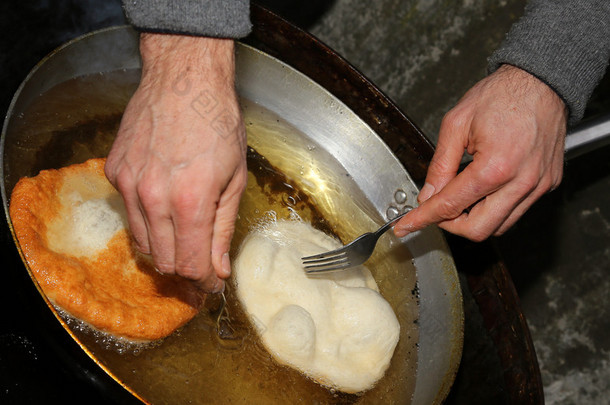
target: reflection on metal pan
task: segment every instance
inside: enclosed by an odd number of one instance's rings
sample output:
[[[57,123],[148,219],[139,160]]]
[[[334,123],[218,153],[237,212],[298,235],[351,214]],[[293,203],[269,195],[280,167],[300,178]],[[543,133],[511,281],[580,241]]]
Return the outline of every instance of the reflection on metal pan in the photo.
[[[237,44],[237,88],[240,96],[255,103],[279,117],[313,143],[320,146],[348,176],[361,200],[356,202],[359,207],[364,207],[368,215],[382,223],[389,213],[404,206],[416,204],[417,187],[400,162],[388,147],[370,127],[341,101],[311,79],[266,53],[244,44]],[[441,403],[448,393],[458,368],[461,355],[463,334],[463,313],[460,288],[456,270],[448,248],[440,231],[433,227],[407,237],[404,242],[411,253],[417,274],[419,299],[419,332],[418,365],[412,404]],[[4,126],[2,136],[2,194],[5,210],[8,217],[8,197],[15,183],[21,176],[35,174],[36,170],[25,155],[32,154],[44,143],[38,141],[35,131],[24,131],[20,128],[19,117],[40,95],[54,86],[79,76],[136,69],[140,67],[137,34],[129,27],[118,27],[93,33],[72,41],[45,58],[28,76],[13,99]],[[71,333],[86,352],[111,376],[116,377],[114,371],[98,359],[94,349]],[[125,386],[135,396],[143,398],[147,396],[131,387]],[[58,320],[69,330],[68,325],[58,316]],[[50,311],[55,311],[47,300]]]

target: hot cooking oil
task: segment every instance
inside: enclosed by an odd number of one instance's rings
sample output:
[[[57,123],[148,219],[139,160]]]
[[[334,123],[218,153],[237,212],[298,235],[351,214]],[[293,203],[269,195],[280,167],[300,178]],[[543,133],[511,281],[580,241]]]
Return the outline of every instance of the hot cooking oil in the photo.
[[[107,337],[90,331],[73,321],[68,325],[82,345],[116,378],[147,401],[166,404],[243,403],[253,404],[316,403],[408,403],[413,391],[417,360],[417,305],[415,272],[409,251],[389,233],[381,239],[373,257],[367,263],[383,295],[393,307],[401,326],[400,340],[386,375],[374,388],[360,395],[347,395],[319,385],[292,369],[277,364],[262,346],[236,299],[230,281],[224,295],[209,296],[201,313],[178,332],[142,350],[128,345],[108,344]],[[271,112],[247,100],[241,100],[248,139],[248,184],[241,201],[231,252],[234,257],[240,243],[250,230],[265,221],[298,218],[346,242],[360,234],[377,228],[383,220],[342,167],[329,152]],[[117,131],[123,109],[138,84],[139,71],[119,71],[74,79],[58,85],[41,95],[19,119],[17,130],[25,131],[18,144],[6,144],[7,156],[17,159],[5,165],[14,169],[8,174],[8,189],[23,175],[32,175],[43,169],[63,166],[106,155]]]

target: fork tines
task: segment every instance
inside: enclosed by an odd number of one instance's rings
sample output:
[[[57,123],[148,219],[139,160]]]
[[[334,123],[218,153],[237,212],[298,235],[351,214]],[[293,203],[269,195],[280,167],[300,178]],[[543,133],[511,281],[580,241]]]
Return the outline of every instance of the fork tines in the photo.
[[[306,273],[311,274],[341,270],[350,267],[350,263],[345,252],[336,252],[336,255],[331,252],[304,257],[301,259]]]

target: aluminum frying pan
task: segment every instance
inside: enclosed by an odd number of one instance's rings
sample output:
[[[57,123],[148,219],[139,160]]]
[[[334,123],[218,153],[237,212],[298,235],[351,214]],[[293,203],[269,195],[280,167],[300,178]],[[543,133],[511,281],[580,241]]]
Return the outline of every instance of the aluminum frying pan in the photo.
[[[302,145],[315,145],[323,150],[323,163],[337,170],[326,171],[327,178],[349,192],[350,198],[340,206],[363,211],[374,222],[381,223],[394,211],[416,203],[417,187],[413,179],[396,156],[373,129],[343,102],[309,77],[265,52],[240,42],[237,46],[237,87],[239,95],[281,119],[297,131]],[[1,143],[2,197],[9,225],[8,207],[11,190],[19,177],[35,175],[38,170],[82,159],[86,155],[104,155],[107,145],[86,145],[84,155],[78,155],[77,148],[65,149],[73,141],[66,139],[55,143],[56,151],[41,161],[40,155],[48,156],[49,136],[45,133],[50,127],[74,125],[84,117],[68,115],[46,119],[31,126],[25,125],[22,118],[41,95],[54,87],[78,77],[113,73],[118,79],[108,91],[113,94],[105,105],[90,108],[106,109],[105,114],[121,112],[132,88],[121,86],[121,73],[137,72],[140,67],[137,33],[128,27],[118,27],[92,33],[72,41],[55,51],[36,66],[21,85],[12,102],[3,129]],[[434,226],[400,240],[410,253],[409,265],[415,268],[419,298],[417,361],[412,398],[398,398],[400,403],[427,404],[441,403],[448,393],[460,361],[463,338],[463,313],[460,287],[454,263],[442,233]],[[154,395],[146,391],[151,384],[132,381],[121,371],[121,359],[111,353],[105,357],[92,339],[84,338],[62,318],[38,288],[49,309],[70,335],[99,366],[135,397],[145,401],[156,402]],[[169,343],[157,350],[171,353],[175,348]],[[287,163],[282,169],[290,173],[299,169]],[[192,393],[205,399],[205,391]],[[37,285],[29,267],[24,263],[33,281]],[[163,384],[159,377],[155,384]]]

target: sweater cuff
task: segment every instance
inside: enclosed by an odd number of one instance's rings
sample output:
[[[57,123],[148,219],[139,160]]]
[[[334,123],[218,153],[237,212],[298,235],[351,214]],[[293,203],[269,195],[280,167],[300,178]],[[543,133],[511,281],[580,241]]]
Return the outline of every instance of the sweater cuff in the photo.
[[[224,38],[242,38],[249,34],[251,29],[249,0],[123,0],[123,7],[127,20],[137,29],[141,31],[155,32]]]
[[[610,0],[587,0],[583,1],[563,0],[552,1],[544,0],[532,0],[526,8],[524,16],[513,26],[499,49],[489,58],[488,72],[493,72],[502,64],[514,65],[534,75],[551,87],[565,102],[569,110],[569,125],[575,125],[583,116],[586,105],[594,89],[604,75],[610,55]]]

